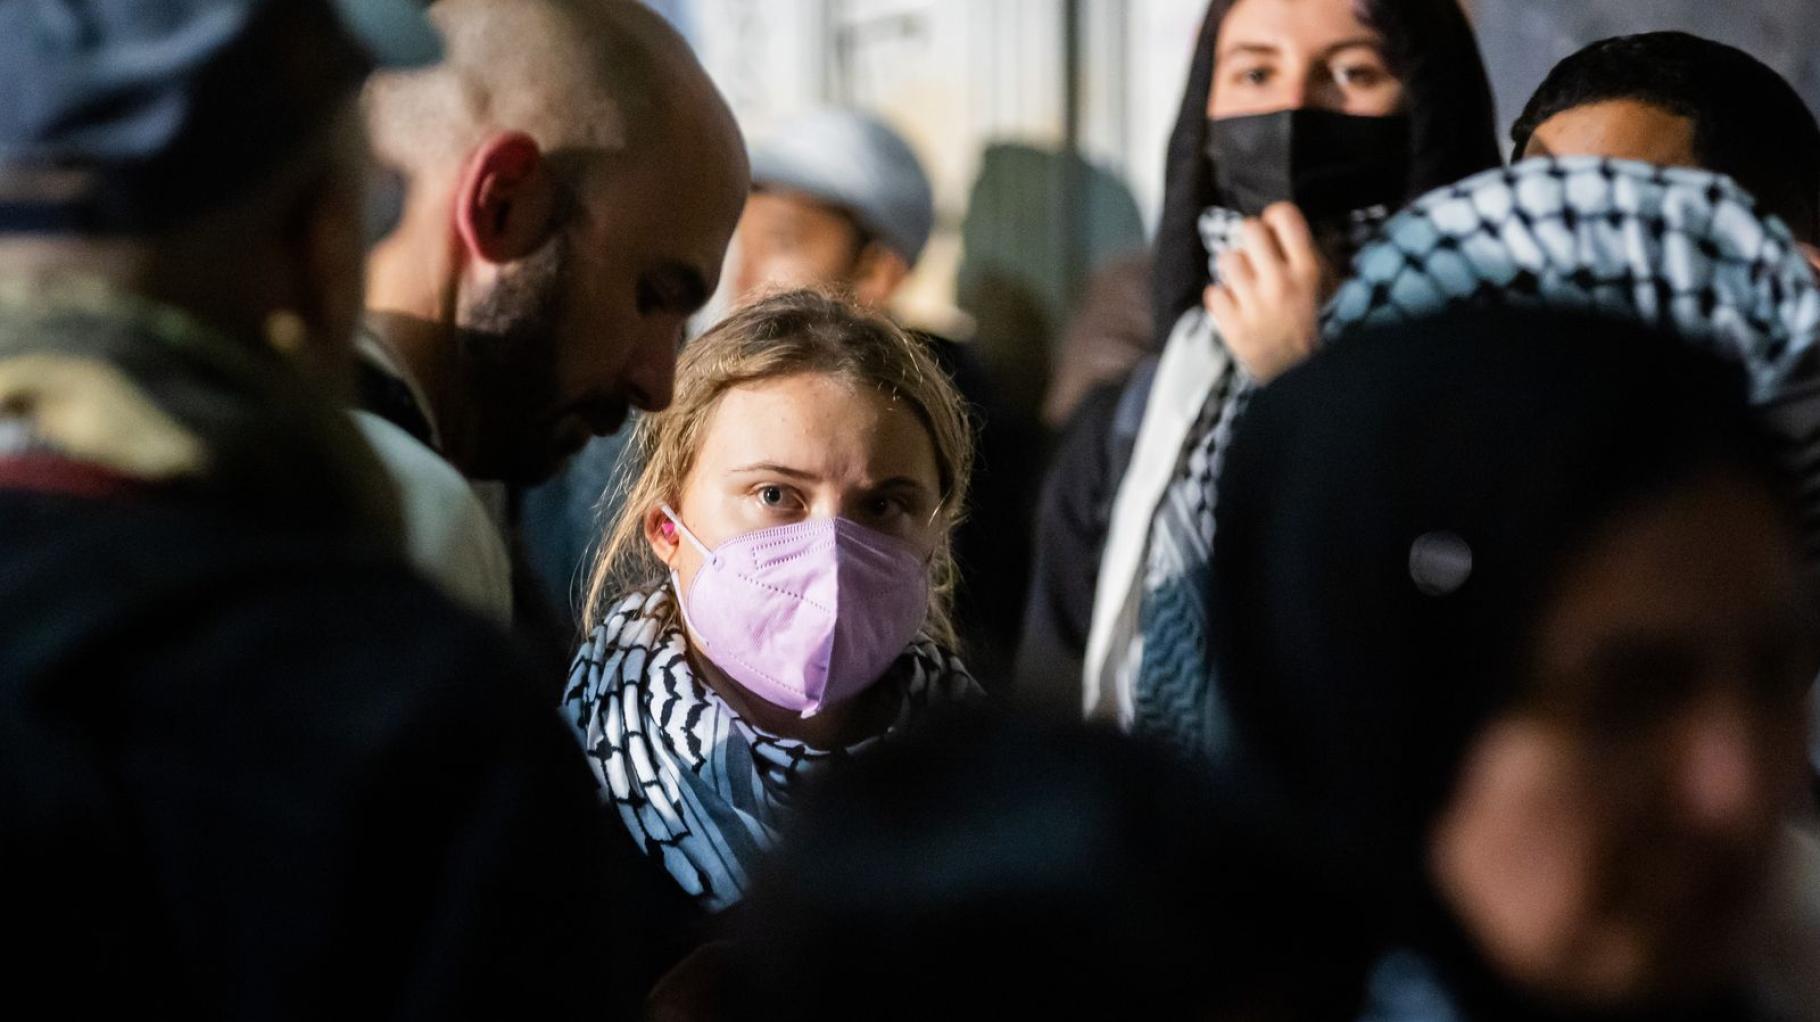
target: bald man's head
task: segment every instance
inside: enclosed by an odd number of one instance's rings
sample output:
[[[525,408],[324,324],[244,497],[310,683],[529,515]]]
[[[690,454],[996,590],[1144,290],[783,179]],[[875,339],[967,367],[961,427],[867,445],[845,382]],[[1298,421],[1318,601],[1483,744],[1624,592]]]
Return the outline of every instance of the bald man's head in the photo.
[[[365,98],[376,155],[410,183],[406,212],[398,231],[376,250],[369,269],[369,307],[392,325],[388,333],[429,396],[447,455],[471,475],[529,481],[546,475],[589,435],[616,429],[628,405],[656,409],[669,401],[675,347],[685,321],[713,291],[726,247],[748,190],[745,149],[732,114],[687,45],[663,19],[635,0],[440,0],[430,12],[446,37],[447,60],[434,70],[375,78]]]
[[[611,151],[623,148],[637,131],[654,129],[669,100],[680,102],[733,130],[733,119],[685,43],[661,17],[634,0],[440,0],[430,11],[446,38],[447,57],[439,67],[418,73],[375,76],[367,92],[375,139],[382,152],[404,166],[474,144],[489,128],[525,131],[548,150],[573,147]]]

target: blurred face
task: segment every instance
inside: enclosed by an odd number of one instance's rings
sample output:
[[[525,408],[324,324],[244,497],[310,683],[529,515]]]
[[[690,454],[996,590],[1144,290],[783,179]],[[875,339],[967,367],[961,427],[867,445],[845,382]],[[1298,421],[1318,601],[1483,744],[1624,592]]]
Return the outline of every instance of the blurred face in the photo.
[[[1206,112],[1210,118],[1236,117],[1302,108],[1316,108],[1361,116],[1388,116],[1403,108],[1404,86],[1390,71],[1380,34],[1359,19],[1353,0],[1238,0],[1221,23],[1216,44],[1215,75]]]
[[[1570,566],[1538,630],[1534,698],[1479,737],[1434,839],[1432,864],[1439,888],[1488,958],[1506,976],[1542,996],[1577,1006],[1636,1006],[1709,991],[1734,976],[1745,935],[1755,921],[1778,827],[1802,780],[1804,694],[1813,672],[1793,539],[1760,488],[1717,474],[1623,517]]]
[[[470,309],[460,331],[474,408],[472,448],[464,466],[471,475],[530,484],[549,477],[591,437],[616,431],[630,408],[659,411],[671,400],[674,360],[688,317],[702,306],[714,289],[746,190],[743,157],[728,153],[713,133],[681,130],[655,134],[632,155],[605,158],[576,175],[560,232],[537,252],[509,268]]]
[[[1634,160],[1668,166],[1699,167],[1694,151],[1694,123],[1689,119],[1648,103],[1626,98],[1582,105],[1557,113],[1536,128],[1525,147],[1523,157],[1558,156],[1595,156]]]
[[[860,255],[861,238],[853,221],[838,210],[801,193],[773,190],[754,191],[747,201],[736,235],[737,264],[736,301],[746,300],[762,290],[849,285]]]

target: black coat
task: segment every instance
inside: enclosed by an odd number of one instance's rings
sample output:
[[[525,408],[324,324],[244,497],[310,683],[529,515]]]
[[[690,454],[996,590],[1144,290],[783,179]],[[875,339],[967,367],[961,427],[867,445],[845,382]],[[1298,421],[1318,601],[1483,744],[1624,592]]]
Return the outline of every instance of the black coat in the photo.
[[[628,1018],[672,951],[644,932],[685,918],[600,806],[577,744],[532,683],[531,668],[487,626],[454,608],[394,560],[325,536],[151,493],[100,497],[0,488],[0,896],[14,940],[7,971],[13,1004],[54,1004],[70,1018],[114,1013],[195,1018],[473,1017]]]

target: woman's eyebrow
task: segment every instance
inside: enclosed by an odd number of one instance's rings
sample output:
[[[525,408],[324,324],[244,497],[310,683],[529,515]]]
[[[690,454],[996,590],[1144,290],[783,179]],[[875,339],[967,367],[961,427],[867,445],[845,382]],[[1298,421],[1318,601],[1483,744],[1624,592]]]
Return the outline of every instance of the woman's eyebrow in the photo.
[[[882,491],[894,489],[912,489],[926,493],[932,493],[931,488],[915,478],[908,476],[897,476],[881,481],[871,488],[876,491]]]
[[[1280,54],[1281,48],[1273,44],[1258,42],[1239,42],[1229,45],[1217,55],[1216,61],[1226,60],[1240,54],[1248,54],[1258,56],[1275,56]]]
[[[730,469],[730,474],[762,473],[779,475],[795,479],[807,480],[815,478],[814,474],[810,472],[775,463],[756,463],[746,466]]]
[[[1322,58],[1331,58],[1346,50],[1362,47],[1369,48],[1381,55],[1383,47],[1383,40],[1373,36],[1361,36],[1340,41],[1330,45],[1321,52]]]

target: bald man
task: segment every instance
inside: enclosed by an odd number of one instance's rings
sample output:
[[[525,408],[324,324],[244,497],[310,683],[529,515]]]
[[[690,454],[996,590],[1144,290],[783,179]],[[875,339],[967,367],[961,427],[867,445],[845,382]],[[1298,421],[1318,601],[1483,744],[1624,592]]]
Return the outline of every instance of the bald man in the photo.
[[[406,387],[412,411],[394,407],[390,417],[426,440],[468,477],[528,484],[548,477],[591,436],[614,432],[631,408],[659,410],[670,402],[675,355],[686,319],[710,297],[749,187],[744,145],[732,114],[683,40],[658,16],[630,0],[440,0],[430,13],[447,38],[447,60],[433,71],[378,76],[367,92],[369,123],[377,157],[409,182],[399,227],[374,250],[367,267],[368,353]]]
[[[483,487],[496,505],[488,510],[463,478],[525,485],[548,478],[592,436],[615,432],[631,408],[659,410],[670,401],[675,355],[686,319],[711,295],[749,187],[745,148],[732,115],[684,41],[659,16],[631,0],[440,0],[429,11],[447,39],[445,62],[432,70],[375,76],[364,99],[378,162],[397,176],[396,227],[372,250],[367,267],[367,320],[360,339],[362,427],[399,486],[411,561],[447,593],[499,623],[526,623],[524,599],[515,599],[511,559],[497,522],[505,517],[502,487]],[[551,642],[568,631],[544,615]]]

